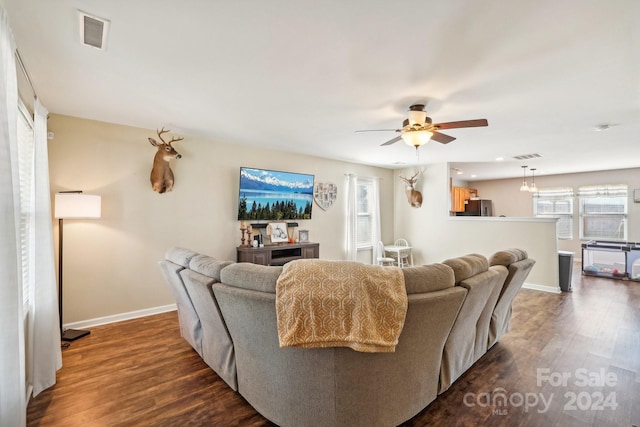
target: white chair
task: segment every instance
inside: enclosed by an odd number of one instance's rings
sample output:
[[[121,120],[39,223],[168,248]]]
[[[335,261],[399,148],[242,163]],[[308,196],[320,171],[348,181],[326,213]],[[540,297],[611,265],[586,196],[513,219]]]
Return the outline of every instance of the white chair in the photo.
[[[386,256],[383,242],[379,240],[378,244],[378,248],[379,252],[377,259],[377,264],[383,266],[391,266],[395,265],[396,261],[394,258],[388,257]]]
[[[406,251],[398,251],[398,266],[402,268],[409,266],[413,266],[413,263],[411,253],[411,249],[407,249]],[[401,247],[409,247],[407,240],[403,238],[398,238],[393,245]]]

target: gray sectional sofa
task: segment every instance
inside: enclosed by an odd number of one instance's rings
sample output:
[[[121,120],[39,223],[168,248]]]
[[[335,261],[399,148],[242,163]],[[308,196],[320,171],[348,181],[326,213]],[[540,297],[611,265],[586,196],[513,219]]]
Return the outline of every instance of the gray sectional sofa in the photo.
[[[263,416],[280,426],[395,426],[413,417],[443,392],[490,348],[508,329],[512,301],[535,262],[527,257],[526,252],[516,249],[498,252],[491,257],[491,265],[483,255],[473,254],[435,264],[402,269],[408,300],[405,322],[394,353],[362,353],[345,347],[313,348],[279,348],[276,313],[276,285],[283,268],[223,261],[182,248],[170,248],[160,266],[176,299],[182,336],[202,358],[231,388],[239,393]]]

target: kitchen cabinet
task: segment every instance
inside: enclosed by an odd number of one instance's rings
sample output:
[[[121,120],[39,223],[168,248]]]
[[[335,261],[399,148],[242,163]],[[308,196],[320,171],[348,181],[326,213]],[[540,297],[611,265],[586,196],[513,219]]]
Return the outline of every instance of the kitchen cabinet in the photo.
[[[452,186],[452,192],[451,197],[452,205],[451,212],[465,212],[465,201],[469,200],[473,197],[477,197],[477,190],[469,188]]]

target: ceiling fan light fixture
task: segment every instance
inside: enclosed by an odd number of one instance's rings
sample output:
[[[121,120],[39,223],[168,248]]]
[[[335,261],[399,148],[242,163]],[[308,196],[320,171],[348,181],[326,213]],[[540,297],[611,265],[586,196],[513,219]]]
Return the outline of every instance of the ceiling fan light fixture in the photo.
[[[406,130],[401,133],[402,140],[408,145],[417,148],[427,143],[431,138],[434,133],[427,130]]]
[[[432,118],[428,116],[424,108],[425,104],[414,104],[409,107],[406,119],[403,120],[402,127],[395,129],[381,129],[361,130],[355,132],[393,131],[401,134],[379,145],[384,146],[392,145],[402,139],[408,145],[417,148],[427,143],[432,139],[437,142],[443,144],[447,144],[455,140],[456,138],[440,132],[441,129],[452,129],[474,127],[488,126],[487,119],[464,120],[460,121],[438,123],[434,124]]]
[[[424,125],[427,117],[427,113],[425,111],[415,110],[412,110],[408,111],[408,116],[409,126],[418,125],[422,126],[423,125]]]

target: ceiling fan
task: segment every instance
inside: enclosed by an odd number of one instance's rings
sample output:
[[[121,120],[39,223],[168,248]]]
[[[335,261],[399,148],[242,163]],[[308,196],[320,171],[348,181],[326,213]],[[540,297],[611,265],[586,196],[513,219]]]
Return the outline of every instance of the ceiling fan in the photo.
[[[398,129],[360,130],[355,132],[388,131],[400,132],[400,136],[395,137],[380,146],[390,145],[403,139],[407,144],[416,148],[416,150],[430,140],[434,140],[443,144],[447,144],[457,138],[438,132],[442,129],[447,129],[488,126],[488,121],[485,119],[480,119],[449,122],[433,124],[431,119],[424,110],[425,104],[414,104],[409,107],[408,118],[403,121],[403,127]]]

